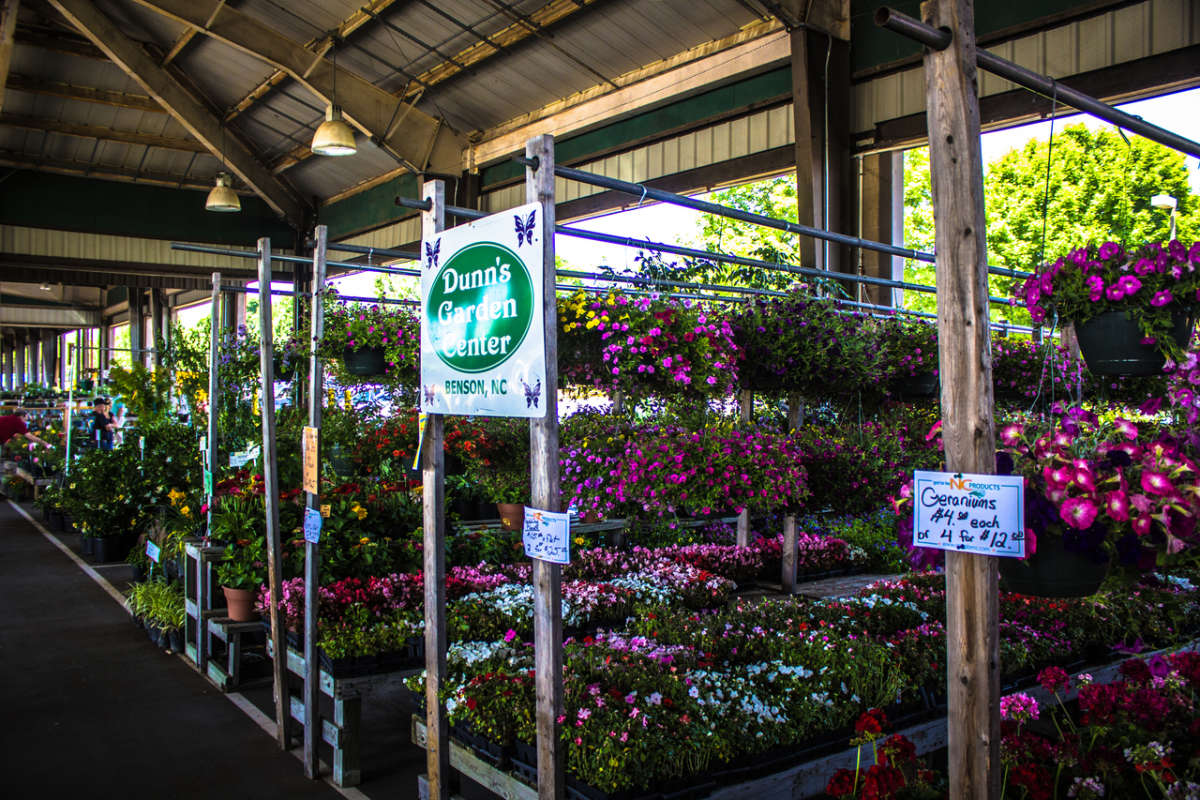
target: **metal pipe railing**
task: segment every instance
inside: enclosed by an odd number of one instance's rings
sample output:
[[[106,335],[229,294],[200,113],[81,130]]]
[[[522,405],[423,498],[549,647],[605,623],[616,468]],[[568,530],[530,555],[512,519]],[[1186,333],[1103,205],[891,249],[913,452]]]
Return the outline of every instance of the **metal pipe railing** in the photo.
[[[170,247],[175,250],[203,253],[231,257],[250,258],[257,259],[257,252],[182,243],[172,242]],[[419,277],[420,273],[414,269],[379,266],[350,262],[328,261],[327,265],[339,267],[351,270],[375,272]],[[311,264],[311,259],[303,257],[278,254],[272,254],[272,260],[293,263]],[[253,280],[247,276],[244,280]]]
[[[976,49],[976,60],[979,67],[1027,89],[1044,95],[1176,150],[1200,159],[1200,144],[1113,107],[1091,96],[1070,88],[1047,76],[1037,73],[982,49]],[[953,37],[949,30],[935,28],[919,20],[887,7],[880,7],[875,14],[875,24],[905,36],[935,50],[944,50],[950,43]]]
[[[857,283],[929,293],[936,293],[936,287],[883,278],[794,266],[740,256],[729,255],[691,248],[573,228],[563,225],[556,225],[555,233],[628,247],[653,250],[691,258],[705,259],[754,267],[828,280],[845,280]],[[488,216],[487,212],[449,206],[445,208],[445,214],[470,219],[476,219]],[[397,197],[395,203],[403,207],[424,210],[429,201]],[[1008,298],[990,297],[992,304],[1008,306],[1012,303]],[[1025,277],[1026,274],[1000,268],[990,268],[1000,274],[1012,273],[1014,277]]]

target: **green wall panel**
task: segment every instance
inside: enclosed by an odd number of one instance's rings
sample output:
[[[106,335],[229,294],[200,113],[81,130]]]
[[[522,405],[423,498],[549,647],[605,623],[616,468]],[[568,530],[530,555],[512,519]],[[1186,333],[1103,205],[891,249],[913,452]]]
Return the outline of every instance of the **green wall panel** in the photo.
[[[905,37],[874,25],[874,13],[880,6],[886,6],[920,19],[920,0],[851,0],[851,69],[856,72],[921,54],[920,45]],[[1081,4],[1070,0],[987,0],[974,3],[976,37],[982,37],[994,32],[1079,8]]]
[[[318,212],[318,224],[327,224],[329,240],[335,240],[362,231],[382,226],[413,214],[411,210],[398,207],[394,202],[395,196],[416,197],[419,190],[418,178],[409,172],[366,190],[320,208]]]
[[[267,236],[290,248],[296,234],[258,197],[241,196],[242,211],[238,213],[205,212],[206,192],[19,170],[10,175],[0,186],[0,224],[58,229],[89,233],[148,238],[193,241],[230,245],[253,246],[259,237]]]

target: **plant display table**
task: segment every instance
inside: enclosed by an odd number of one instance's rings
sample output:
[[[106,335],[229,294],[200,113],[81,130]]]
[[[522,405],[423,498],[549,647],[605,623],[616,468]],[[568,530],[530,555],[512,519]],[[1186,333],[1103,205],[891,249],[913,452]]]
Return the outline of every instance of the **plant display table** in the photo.
[[[206,675],[210,650],[209,630],[207,623],[209,619],[223,617],[223,610],[212,608],[215,585],[212,566],[224,558],[224,548],[205,546],[198,539],[185,544],[183,577],[186,603],[185,640],[185,655],[197,665],[201,673]]]
[[[412,667],[393,671],[351,678],[335,678],[327,671],[321,668],[319,683],[321,693],[333,701],[332,717],[320,717],[320,739],[333,748],[332,781],[339,787],[357,786],[362,780],[360,754],[361,716],[363,698],[372,691],[388,685],[399,684],[406,678],[421,671]],[[287,670],[302,679],[305,673],[305,660],[303,654],[289,647],[287,654]],[[304,703],[300,696],[289,693],[290,717],[303,725],[305,721]],[[273,659],[274,655],[271,639],[267,638],[267,652]]]
[[[241,664],[243,656],[243,638],[248,635],[254,636],[262,633],[263,627],[260,621],[238,622],[226,617],[211,617],[206,620],[209,636],[207,643],[211,645],[213,638],[225,643],[224,663],[219,662],[213,653],[208,654],[206,674],[224,693],[244,687],[241,675]]]

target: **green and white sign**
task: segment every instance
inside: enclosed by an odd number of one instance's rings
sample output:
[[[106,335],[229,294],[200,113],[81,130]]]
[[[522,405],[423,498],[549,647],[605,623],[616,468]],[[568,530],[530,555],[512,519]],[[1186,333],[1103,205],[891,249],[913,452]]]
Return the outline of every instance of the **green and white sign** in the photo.
[[[542,417],[545,412],[545,360],[542,297],[544,260],[539,203],[532,203],[451,229],[423,242],[421,345],[421,412],[443,414],[525,417]]]

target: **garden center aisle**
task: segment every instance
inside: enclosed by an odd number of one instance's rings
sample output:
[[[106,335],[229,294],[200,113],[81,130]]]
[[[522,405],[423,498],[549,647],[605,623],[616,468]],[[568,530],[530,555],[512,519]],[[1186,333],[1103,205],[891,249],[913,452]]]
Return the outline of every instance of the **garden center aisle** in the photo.
[[[245,798],[338,798],[338,793],[326,784],[305,779],[298,759],[278,751],[271,737],[177,657],[147,652],[154,647],[122,608],[8,503],[0,500],[0,654],[1,716],[0,759],[6,766],[2,794],[9,798],[92,796],[100,797]]]

